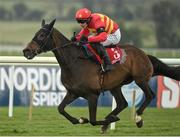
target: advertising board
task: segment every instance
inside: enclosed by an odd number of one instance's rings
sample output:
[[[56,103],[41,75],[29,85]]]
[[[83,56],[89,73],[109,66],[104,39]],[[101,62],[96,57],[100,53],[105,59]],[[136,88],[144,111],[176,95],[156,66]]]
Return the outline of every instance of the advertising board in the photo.
[[[32,88],[32,84],[34,85],[35,91],[33,99],[33,105],[36,106],[58,106],[64,97],[66,93],[66,90],[62,84],[60,79],[61,73],[59,66],[26,66],[20,65],[12,67],[11,65],[1,65],[0,68],[0,105],[7,106],[9,102],[9,93],[10,89],[13,89],[14,93],[14,101],[13,105],[16,106],[24,106],[29,105],[29,102]],[[122,91],[127,101],[129,106],[132,106],[132,101],[133,91],[136,90],[136,94],[135,103],[137,107],[142,101],[144,97],[144,95],[142,91],[134,82],[131,83],[122,87]],[[98,102],[98,105],[103,106],[111,106],[112,101],[112,97],[110,93],[109,92],[105,92],[100,95]],[[82,98],[78,98],[78,99],[71,104],[71,105],[80,106],[84,106],[88,105],[86,100]],[[156,79],[152,79],[150,82],[151,87],[153,88],[156,93]],[[156,99],[153,100],[150,106],[155,106],[156,104]]]
[[[160,108],[173,108],[180,107],[180,82],[176,81],[166,77],[159,76],[158,79],[158,88],[157,103],[157,107]]]

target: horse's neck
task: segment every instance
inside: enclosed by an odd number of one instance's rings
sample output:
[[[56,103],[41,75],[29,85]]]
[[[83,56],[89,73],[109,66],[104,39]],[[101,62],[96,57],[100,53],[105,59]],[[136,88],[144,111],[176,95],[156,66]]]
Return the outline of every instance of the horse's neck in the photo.
[[[61,48],[70,42],[67,38],[57,31],[56,30],[54,34],[53,32],[54,39],[54,44],[57,49],[58,47],[58,50],[53,51],[59,64],[61,68],[61,80],[64,85],[66,85],[66,88],[74,88],[78,87],[84,83],[85,85],[90,81],[84,81],[84,79],[87,79],[87,71],[88,73],[88,77],[92,77],[90,79],[96,83],[97,83],[96,86],[99,86],[99,78],[98,80],[99,69],[97,69],[97,65],[94,63],[90,61],[85,60],[81,58],[81,59],[78,57],[83,57],[84,54],[83,53],[81,49],[74,44],[68,45],[67,47]],[[90,83],[89,87],[91,85]]]
[[[78,52],[79,52],[77,48],[76,49],[75,45],[70,45],[66,47],[62,48],[60,48],[71,42],[70,40],[69,40],[61,33],[56,29],[55,28],[53,35],[55,47],[58,48],[57,50],[53,51],[59,64],[60,64],[61,68],[66,67],[67,67],[68,64],[72,64],[76,57],[77,58],[78,56]]]

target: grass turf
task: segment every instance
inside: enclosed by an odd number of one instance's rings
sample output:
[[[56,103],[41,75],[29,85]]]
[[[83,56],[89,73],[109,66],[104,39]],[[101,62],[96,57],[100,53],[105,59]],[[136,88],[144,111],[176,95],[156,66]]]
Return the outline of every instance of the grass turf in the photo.
[[[14,115],[11,119],[7,117],[8,113],[8,107],[0,107],[0,135],[3,136],[9,135],[8,136],[14,135],[12,136],[73,136],[97,136],[101,135],[100,132],[100,126],[91,126],[90,124],[78,125],[73,125],[67,120],[63,116],[59,115],[56,107],[39,107],[33,108],[33,114],[31,122],[28,119],[28,107],[14,107]],[[132,136],[130,135],[145,136],[149,135],[158,136],[173,136],[180,135],[180,129],[179,131],[180,123],[180,108],[174,109],[166,109],[148,108],[145,112],[143,116],[144,122],[144,126],[141,128],[137,128],[134,122],[131,117],[131,110],[129,109],[124,110],[119,117],[121,120],[116,123],[116,130],[112,131],[113,130],[109,130],[105,135],[110,136]],[[84,117],[88,117],[88,107],[68,107],[66,111],[78,118],[83,116]],[[104,118],[106,114],[107,114],[111,111],[111,107],[99,107],[98,110],[97,119],[99,120]]]

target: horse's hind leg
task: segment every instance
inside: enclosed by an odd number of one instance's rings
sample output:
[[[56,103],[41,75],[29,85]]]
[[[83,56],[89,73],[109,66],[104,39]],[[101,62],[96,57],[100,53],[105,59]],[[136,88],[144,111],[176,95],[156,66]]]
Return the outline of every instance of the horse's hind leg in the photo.
[[[117,115],[124,109],[128,106],[128,104],[122,93],[121,88],[121,87],[114,89],[110,91],[114,98],[115,98],[116,102],[116,104],[117,104],[115,109],[105,117],[107,119],[113,115],[116,116]]]
[[[73,117],[67,113],[64,109],[65,107],[76,99],[77,99],[77,95],[76,97],[74,94],[67,92],[66,96],[64,98],[61,103],[58,107],[58,109],[59,113],[66,117],[70,122],[74,124],[78,124],[79,122],[79,120]]]
[[[138,127],[142,127],[143,123],[143,121],[140,115],[142,115],[144,110],[149,104],[151,101],[155,96],[153,92],[150,87],[149,88],[148,82],[137,82],[137,85],[141,88],[145,95],[145,99],[141,106],[139,108],[136,112],[137,113],[136,116],[136,123]]]
[[[122,87],[117,87],[119,88],[116,88],[110,91],[114,98],[115,98],[116,102],[116,104],[117,104],[115,109],[105,117],[106,120],[110,119],[114,118],[113,117],[117,119],[117,118],[116,116],[124,109],[128,106],[128,104],[122,93],[121,88]],[[103,125],[101,128],[102,133],[104,133],[107,129],[109,125]]]

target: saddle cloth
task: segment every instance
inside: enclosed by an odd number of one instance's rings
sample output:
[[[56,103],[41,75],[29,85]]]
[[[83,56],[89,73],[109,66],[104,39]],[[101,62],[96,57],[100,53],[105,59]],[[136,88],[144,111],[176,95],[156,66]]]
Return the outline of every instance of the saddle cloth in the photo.
[[[117,45],[112,45],[114,46],[110,46],[108,47],[107,45],[106,50],[107,52],[112,64],[118,63],[116,62],[122,63],[124,62],[126,58],[126,54],[124,50],[122,49]],[[102,60],[95,50],[92,48],[90,44],[86,44],[85,46],[84,44],[84,48],[89,51],[86,52],[89,52],[90,51],[93,55],[98,63],[102,64],[103,61]]]

